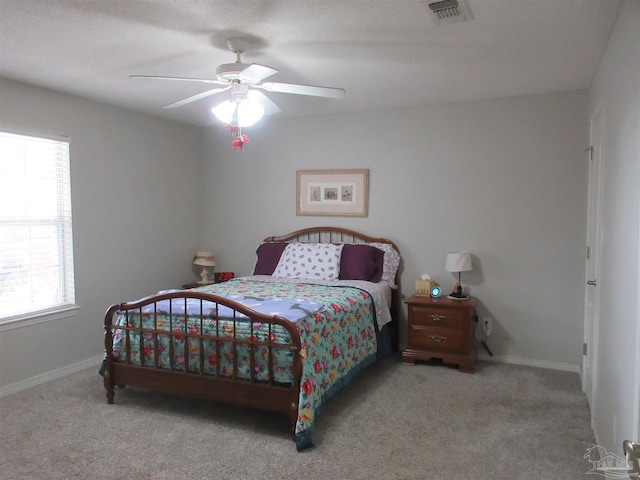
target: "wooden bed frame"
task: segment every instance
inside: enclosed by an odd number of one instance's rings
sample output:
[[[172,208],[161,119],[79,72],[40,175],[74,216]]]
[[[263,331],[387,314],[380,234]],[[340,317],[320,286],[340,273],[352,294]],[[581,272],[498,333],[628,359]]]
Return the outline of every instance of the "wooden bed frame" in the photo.
[[[295,429],[302,372],[301,347],[300,333],[293,323],[282,317],[261,314],[225,297],[199,292],[184,290],[147,297],[133,303],[124,303],[113,305],[107,310],[104,323],[105,335],[105,359],[103,365],[104,384],[108,403],[114,403],[115,387],[127,385],[155,391],[244,406],[286,414]],[[158,365],[158,348],[154,348],[154,354],[151,359],[141,358],[141,365],[131,362],[131,351],[137,347],[127,340],[124,358],[115,359],[113,355],[113,329],[121,330],[126,337],[132,332],[142,332],[158,346],[158,336],[179,336],[186,346],[195,346],[200,350],[198,371],[191,371],[175,364],[172,354],[170,367]],[[155,329],[144,329],[133,326],[114,326],[113,321],[118,315],[141,315],[143,306],[152,306],[154,313],[156,303],[165,300],[176,301],[180,302],[194,299],[200,302],[200,327],[199,331],[177,332]],[[278,343],[239,338],[206,334],[202,330],[204,316],[202,302],[210,302],[230,308],[233,312],[233,322],[237,314],[245,315],[255,322],[267,325],[268,331],[279,325],[290,334],[291,343]],[[367,236],[351,230],[333,227],[312,227],[281,236],[268,237],[263,242],[387,243],[397,249],[394,243],[386,239]],[[235,351],[240,345],[246,345],[250,353],[251,371],[249,379],[239,378],[237,356],[234,357],[232,377],[219,376],[221,362],[216,358],[215,362],[217,375],[204,374],[204,342],[226,343]],[[293,379],[292,384],[278,384],[274,380],[272,359],[279,348],[293,351],[292,373]],[[268,360],[269,376],[267,381],[257,380],[253,367],[254,351],[265,346],[269,350]],[[185,348],[185,365],[187,358],[189,348]],[[220,348],[216,348],[216,355],[220,355]],[[237,320],[246,322],[246,318]]]

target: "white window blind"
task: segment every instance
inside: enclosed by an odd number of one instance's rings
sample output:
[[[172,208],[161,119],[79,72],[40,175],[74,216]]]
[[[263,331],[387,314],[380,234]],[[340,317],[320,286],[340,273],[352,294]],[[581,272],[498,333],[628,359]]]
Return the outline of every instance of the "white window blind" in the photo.
[[[0,322],[9,320],[18,316],[67,307],[75,304],[73,265],[72,224],[70,186],[69,142],[0,132]]]

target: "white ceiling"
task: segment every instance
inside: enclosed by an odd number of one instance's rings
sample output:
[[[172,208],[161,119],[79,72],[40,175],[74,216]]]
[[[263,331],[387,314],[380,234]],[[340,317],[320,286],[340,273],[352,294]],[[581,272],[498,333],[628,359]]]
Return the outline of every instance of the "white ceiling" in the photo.
[[[199,83],[130,79],[128,75],[137,74],[214,78],[217,64],[235,62],[235,54],[227,49],[226,39],[233,36],[249,36],[252,46],[242,57],[243,63],[260,63],[280,70],[268,80],[345,88],[346,96],[341,100],[272,93],[267,95],[283,109],[279,117],[325,114],[588,88],[620,8],[622,0],[466,0],[474,19],[468,22],[436,25],[425,2],[413,0],[0,0],[0,76],[191,124],[204,125],[215,123],[209,109],[229,94],[222,93],[176,109],[162,109],[166,105],[211,88]]]

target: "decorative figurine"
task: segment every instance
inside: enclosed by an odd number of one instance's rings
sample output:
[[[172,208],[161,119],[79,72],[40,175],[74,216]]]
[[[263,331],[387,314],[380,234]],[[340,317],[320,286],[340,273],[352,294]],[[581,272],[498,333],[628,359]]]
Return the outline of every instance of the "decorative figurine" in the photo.
[[[249,137],[246,135],[242,134],[235,137],[237,138],[232,141],[233,149],[234,153],[238,147],[241,151],[243,151],[243,146],[249,141]]]

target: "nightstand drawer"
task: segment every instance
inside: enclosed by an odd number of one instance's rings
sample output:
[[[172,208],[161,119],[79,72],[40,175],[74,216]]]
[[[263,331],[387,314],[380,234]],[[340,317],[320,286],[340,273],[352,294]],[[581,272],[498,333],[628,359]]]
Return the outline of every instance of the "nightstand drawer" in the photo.
[[[460,329],[453,329],[431,328],[420,325],[410,325],[409,329],[408,342],[407,347],[413,349],[423,350],[435,352],[446,352],[453,353],[458,352],[465,353],[467,344],[464,330]]]
[[[460,310],[448,309],[439,309],[427,306],[415,305],[409,305],[409,323],[412,324],[433,327],[453,328],[464,329],[469,316]]]

